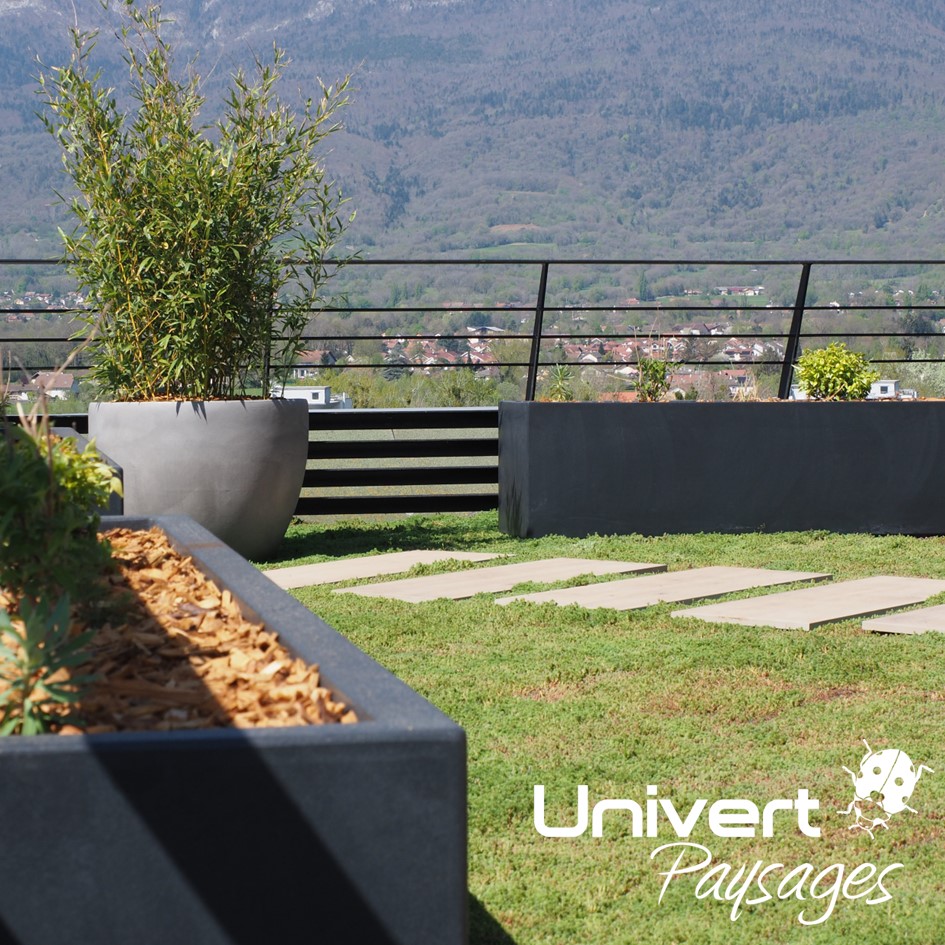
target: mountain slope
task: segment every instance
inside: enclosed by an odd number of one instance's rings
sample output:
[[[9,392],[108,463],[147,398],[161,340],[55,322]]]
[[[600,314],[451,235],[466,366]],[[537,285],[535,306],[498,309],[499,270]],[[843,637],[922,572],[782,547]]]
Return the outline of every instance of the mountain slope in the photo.
[[[753,11],[737,0],[465,0],[394,3],[382,0],[273,0],[262,10],[245,0],[166,0],[182,54],[198,52],[212,102],[229,70],[278,41],[293,57],[292,82],[312,92],[316,73],[329,82],[354,70],[357,91],[327,163],[359,211],[349,241],[375,255],[465,254],[472,250],[572,256],[709,255],[716,253],[935,255],[945,249],[945,205],[940,180],[945,128],[945,8],[930,0],[756,1]],[[52,187],[60,185],[57,155],[32,116],[31,54],[53,63],[62,60],[72,5],[62,0],[5,0],[0,8],[0,232],[9,252],[48,238],[62,212],[49,204]]]

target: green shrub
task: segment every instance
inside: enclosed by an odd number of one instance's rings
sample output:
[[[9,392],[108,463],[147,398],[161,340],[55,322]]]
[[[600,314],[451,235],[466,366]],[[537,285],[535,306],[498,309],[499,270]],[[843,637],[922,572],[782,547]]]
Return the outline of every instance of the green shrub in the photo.
[[[72,632],[72,602],[92,601],[110,560],[109,547],[98,538],[98,509],[106,504],[112,491],[121,486],[91,445],[81,453],[73,440],[51,434],[43,400],[29,416],[20,411],[20,424],[0,418],[0,735],[41,733],[67,717],[59,707],[79,698],[86,681],[70,671],[83,660],[83,649],[92,631],[77,635]]]
[[[80,600],[92,593],[91,585],[107,563],[109,553],[97,536],[98,518],[97,509],[106,505],[112,490],[119,488],[112,471],[91,447],[80,453],[73,440],[52,435],[44,422],[24,417],[21,425],[0,421],[0,585],[12,599],[55,599],[64,594]]]
[[[865,398],[873,382],[879,379],[879,373],[870,368],[868,360],[862,355],[851,351],[841,342],[833,342],[825,348],[806,351],[797,362],[796,369],[799,386],[812,400],[852,400]]]
[[[677,365],[663,358],[647,357],[640,357],[637,363],[638,376],[636,386],[639,401],[646,402],[653,402],[661,400],[669,391],[671,374]]]
[[[65,169],[78,193],[69,203],[77,228],[63,237],[70,270],[100,310],[86,317],[93,339],[89,349],[103,396],[121,400],[233,398],[270,383],[270,364],[292,365],[304,342],[300,340],[331,269],[323,261],[342,231],[341,196],[327,179],[318,155],[322,141],[339,127],[335,112],[346,103],[347,79],[336,88],[320,86],[320,96],[291,111],[274,91],[287,61],[277,48],[269,65],[258,63],[255,76],[233,75],[221,121],[208,126],[201,121],[200,77],[191,70],[178,80],[170,48],[162,37],[160,6],[121,0],[123,24],[119,37],[131,78],[127,96],[106,87],[91,61],[98,33],[74,30],[71,62],[40,75],[44,125],[61,146]],[[119,101],[134,101],[133,114],[122,112]]]

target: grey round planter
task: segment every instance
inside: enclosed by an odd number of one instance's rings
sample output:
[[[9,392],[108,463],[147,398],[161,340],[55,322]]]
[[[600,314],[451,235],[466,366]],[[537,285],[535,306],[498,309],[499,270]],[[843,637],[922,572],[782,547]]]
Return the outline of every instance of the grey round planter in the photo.
[[[308,411],[303,400],[265,400],[154,402],[102,402],[89,405],[89,432],[99,450],[115,461],[124,471],[124,514],[136,516],[187,514],[248,559],[259,560],[272,552],[281,540],[294,511],[302,485],[308,448]]]

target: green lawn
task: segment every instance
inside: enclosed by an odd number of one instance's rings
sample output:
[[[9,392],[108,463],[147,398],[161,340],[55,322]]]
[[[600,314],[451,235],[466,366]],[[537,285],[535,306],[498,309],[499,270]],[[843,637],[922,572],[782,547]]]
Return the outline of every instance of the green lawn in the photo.
[[[412,605],[307,589],[298,598],[463,726],[469,742],[469,876],[473,945],[516,942],[520,945],[587,943],[889,943],[942,945],[945,931],[945,636],[889,637],[867,634],[853,620],[806,633],[707,624],[670,618],[671,604],[631,613],[517,604],[500,608],[486,594],[467,601]],[[838,579],[884,573],[945,578],[945,540],[816,533],[514,540],[499,533],[494,513],[471,516],[412,517],[396,522],[293,526],[281,550],[286,564],[381,551],[429,547],[503,551],[524,559],[565,555],[661,562],[673,569],[722,564],[832,572]],[[547,826],[574,824],[578,785],[588,785],[591,807],[605,797],[645,802],[650,784],[684,816],[697,800],[747,799],[761,809],[771,799],[794,799],[804,787],[822,806],[810,816],[821,837],[802,835],[794,812],[777,812],[772,837],[714,837],[704,815],[684,841],[661,819],[657,837],[633,837],[626,810],[606,814],[601,837],[547,838],[533,825],[533,787],[545,784]],[[840,813],[854,797],[846,767],[858,771],[866,738],[873,749],[898,748],[936,771],[922,776],[909,802],[918,812],[901,811],[871,838]],[[711,866],[672,879],[659,903],[663,877],[683,848],[650,854],[665,843],[699,843],[732,872],[708,874]],[[731,903],[712,897],[736,894],[757,861],[772,867],[763,880],[769,901],[751,884],[735,922]],[[900,862],[882,881],[890,897],[885,901],[868,866],[850,876],[864,862],[880,871]],[[815,919],[830,911],[827,921],[805,927],[797,918]],[[693,867],[704,854],[685,848]],[[433,573],[449,566],[430,566],[414,573]],[[813,875],[794,871],[809,862]]]

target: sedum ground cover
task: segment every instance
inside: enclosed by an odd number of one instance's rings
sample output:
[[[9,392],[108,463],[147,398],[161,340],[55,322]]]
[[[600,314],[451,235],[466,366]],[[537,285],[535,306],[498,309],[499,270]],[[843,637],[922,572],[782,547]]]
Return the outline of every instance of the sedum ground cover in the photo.
[[[803,633],[671,619],[672,604],[630,613],[520,603],[500,608],[485,594],[466,601],[405,604],[310,588],[294,592],[299,599],[466,728],[469,748],[469,874],[472,944],[605,943],[895,943],[938,945],[945,931],[945,636],[889,637],[865,633],[854,620]],[[471,516],[413,517],[390,523],[294,524],[282,548],[283,564],[418,547],[506,552],[521,560],[565,555],[661,562],[674,569],[720,564],[832,572],[839,579],[885,573],[945,578],[945,539],[811,533],[512,539],[499,533],[494,512]],[[656,820],[656,836],[633,836],[627,810],[604,814],[602,836],[544,837],[535,829],[533,789],[545,784],[547,826],[575,825],[579,785],[588,785],[589,807],[604,799],[632,799],[645,808],[649,784],[684,817],[698,800],[747,799],[761,809],[772,799],[796,799],[803,788],[821,803],[809,818],[821,837],[804,836],[795,810],[775,813],[772,836],[716,837],[703,813],[687,838],[679,838],[664,815]],[[898,749],[935,770],[916,782],[909,804],[871,837],[843,813],[853,798],[852,776],[865,756],[864,737],[873,750]],[[692,872],[665,878],[679,855]],[[414,569],[412,575],[469,566],[445,564]]]

